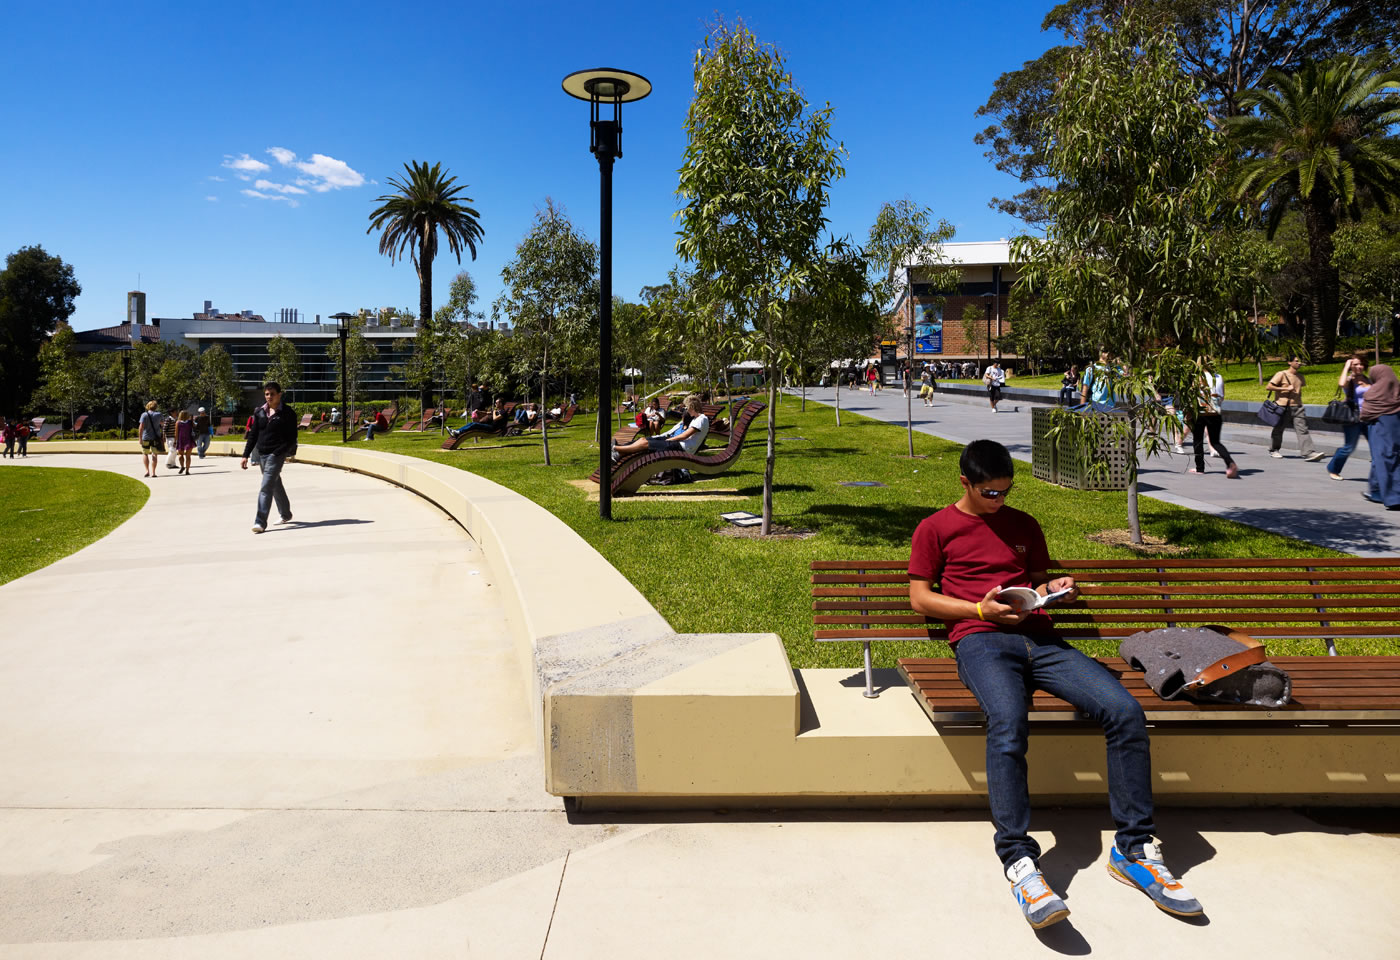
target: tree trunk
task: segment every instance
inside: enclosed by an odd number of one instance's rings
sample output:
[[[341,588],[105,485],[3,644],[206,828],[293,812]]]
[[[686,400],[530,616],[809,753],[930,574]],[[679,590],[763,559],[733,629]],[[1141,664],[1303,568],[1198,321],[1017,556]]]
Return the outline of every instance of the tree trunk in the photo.
[[[1139,512],[1138,491],[1138,480],[1136,464],[1137,456],[1137,426],[1135,420],[1130,423],[1129,431],[1128,456],[1130,460],[1128,466],[1130,471],[1127,492],[1127,507],[1128,521],[1131,543],[1142,544],[1142,536]]]
[[[911,460],[914,456],[914,446],[912,424],[912,400],[910,388],[912,384],[912,362],[904,379],[904,390],[906,398],[906,419],[908,439],[908,455]]]
[[[835,418],[836,426],[841,427],[840,410],[840,393],[841,377],[844,372],[842,369],[838,369],[835,388]]]
[[[432,259],[430,253],[430,242],[436,228],[434,223],[429,219],[427,229],[420,240],[419,264],[420,294],[418,326],[420,330],[428,321],[431,316],[432,284]]]
[[[548,431],[548,422],[546,396],[548,347],[546,343],[543,354],[540,390],[541,399],[539,415],[542,434],[545,466],[551,466]]]
[[[768,390],[767,435],[763,495],[761,535],[767,536],[772,533],[772,506],[775,453],[776,413],[778,398],[776,365],[770,364],[769,369]]]
[[[1336,224],[1330,209],[1315,201],[1304,205],[1304,216],[1309,241],[1310,311],[1305,332],[1305,341],[1312,363],[1329,363],[1335,346],[1339,314],[1340,286],[1340,271],[1332,262]]]

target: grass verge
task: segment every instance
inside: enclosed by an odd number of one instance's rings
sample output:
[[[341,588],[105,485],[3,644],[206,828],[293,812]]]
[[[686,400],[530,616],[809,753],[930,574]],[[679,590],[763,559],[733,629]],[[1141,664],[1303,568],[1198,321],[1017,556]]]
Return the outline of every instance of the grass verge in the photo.
[[[449,464],[485,476],[536,501],[572,527],[636,585],[679,632],[778,632],[795,667],[856,667],[861,662],[858,644],[818,644],[813,639],[807,564],[818,559],[907,559],[910,537],[918,522],[960,495],[956,462],[962,446],[931,436],[915,433],[916,460],[909,460],[904,429],[846,412],[837,428],[832,408],[784,396],[779,407],[774,503],[775,523],[814,532],[807,540],[766,540],[720,537],[721,513],[738,510],[760,513],[765,439],[762,420],[757,421],[734,471],[680,488],[649,488],[689,496],[710,493],[714,500],[681,501],[647,497],[614,500],[612,523],[599,519],[597,503],[568,481],[585,478],[598,463],[593,420],[579,415],[570,427],[550,435],[552,467],[544,467],[539,436],[467,442],[457,451],[440,451],[440,434],[391,433],[373,441],[375,448]],[[1033,479],[1029,465],[1018,463],[1012,503],[1033,513],[1044,527],[1052,555],[1065,558],[1114,558],[1139,554],[1084,540],[1086,533],[1126,526],[1126,494],[1071,491]],[[1144,530],[1203,557],[1338,556],[1333,551],[1144,497],[1140,501]],[[899,656],[947,656],[945,644],[877,644],[877,663],[890,667]],[[1343,653],[1397,653],[1400,643],[1381,641],[1351,641]],[[1270,642],[1274,653],[1323,653],[1320,642]],[[1116,643],[1082,646],[1093,655],[1113,655]],[[880,487],[843,487],[843,482],[864,480],[885,484]],[[303,443],[339,443],[339,439],[310,434]]]
[[[135,479],[110,472],[79,469],[35,467],[0,468],[0,545],[0,584],[14,580],[63,558],[104,537],[140,509],[149,497],[148,487]]]

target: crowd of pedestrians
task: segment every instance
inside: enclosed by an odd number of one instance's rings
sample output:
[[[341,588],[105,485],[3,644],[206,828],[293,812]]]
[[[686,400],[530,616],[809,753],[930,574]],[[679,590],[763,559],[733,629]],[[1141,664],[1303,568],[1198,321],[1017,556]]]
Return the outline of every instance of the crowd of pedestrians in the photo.
[[[0,416],[0,439],[3,439],[3,457],[11,459],[28,456],[27,445],[29,439],[33,432],[32,422],[28,418],[7,419]]]

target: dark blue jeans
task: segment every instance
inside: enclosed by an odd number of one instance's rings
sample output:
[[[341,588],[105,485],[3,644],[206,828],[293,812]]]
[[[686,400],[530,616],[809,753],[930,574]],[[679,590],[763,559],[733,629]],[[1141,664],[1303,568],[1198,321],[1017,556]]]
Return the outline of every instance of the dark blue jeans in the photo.
[[[1365,425],[1359,423],[1343,424],[1343,443],[1335,452],[1327,466],[1327,471],[1331,474],[1340,474],[1350,456],[1355,452],[1359,439],[1366,431]]]
[[[272,502],[275,501],[280,517],[284,520],[292,516],[290,505],[280,475],[286,458],[284,454],[271,453],[262,455],[260,464],[262,479],[257,502],[257,512],[255,521],[258,525],[266,527]]]
[[[1154,832],[1149,740],[1143,710],[1110,671],[1060,639],[987,632],[968,635],[954,646],[960,680],[972,691],[987,718],[986,759],[989,805],[996,830],[994,847],[1005,867],[1026,855],[1038,863],[1041,848],[1029,834],[1031,810],[1027,778],[1028,710],[1033,690],[1039,689],[1066,700],[1081,713],[1103,725],[1106,736],[1109,804],[1117,828],[1116,841],[1119,851],[1130,852],[1150,840]]]

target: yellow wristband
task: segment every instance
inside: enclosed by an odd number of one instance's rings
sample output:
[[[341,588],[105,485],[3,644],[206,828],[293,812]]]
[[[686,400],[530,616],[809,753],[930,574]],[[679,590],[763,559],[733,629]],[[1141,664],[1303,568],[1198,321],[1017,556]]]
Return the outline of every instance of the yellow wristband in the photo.
[[[985,620],[982,612],[981,603],[977,601],[976,606],[977,616],[979,620]]]

